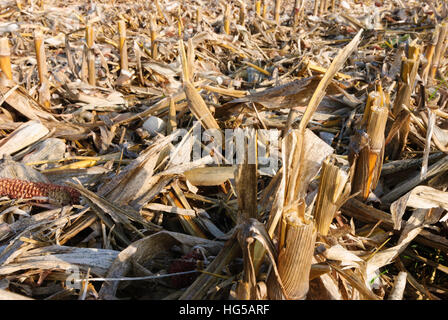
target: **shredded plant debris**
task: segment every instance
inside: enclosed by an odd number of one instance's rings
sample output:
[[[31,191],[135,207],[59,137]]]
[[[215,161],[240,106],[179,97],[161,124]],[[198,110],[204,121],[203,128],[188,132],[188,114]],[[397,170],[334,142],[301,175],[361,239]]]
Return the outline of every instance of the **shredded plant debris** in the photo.
[[[0,9],[0,299],[91,300],[117,299],[216,300],[442,300],[448,297],[448,2],[440,0],[285,0],[85,1],[3,0]]]

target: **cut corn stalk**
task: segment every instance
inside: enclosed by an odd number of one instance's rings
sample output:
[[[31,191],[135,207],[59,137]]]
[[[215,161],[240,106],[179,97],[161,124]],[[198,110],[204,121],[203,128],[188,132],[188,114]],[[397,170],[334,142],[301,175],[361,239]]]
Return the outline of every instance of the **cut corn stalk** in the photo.
[[[231,8],[229,3],[227,3],[225,7],[224,18],[224,32],[228,35],[230,35],[230,22]]]
[[[257,203],[257,164],[253,160],[257,159],[257,138],[256,131],[252,129],[244,132],[247,137],[248,143],[244,147],[244,163],[238,166],[235,174],[235,178],[238,195],[238,207],[240,219],[245,220],[252,218],[256,219],[258,218]]]
[[[235,175],[235,179],[238,198],[238,211],[237,238],[243,253],[243,259],[244,269],[242,279],[238,282],[237,291],[237,299],[264,299],[266,294],[262,292],[257,284],[257,275],[266,252],[273,268],[273,280],[282,293],[285,293],[276,264],[277,253],[274,245],[264,225],[258,221],[257,188],[257,163],[251,163],[256,159],[257,149],[257,137],[255,129],[249,129],[245,131],[248,141],[245,145],[244,153],[245,155],[243,164],[238,165]]]
[[[201,26],[202,17],[201,12],[201,7],[197,7],[196,12],[196,27],[199,29]]]
[[[314,0],[314,2],[313,15],[316,16],[319,14],[320,2],[320,1],[324,1],[322,0]]]
[[[185,48],[183,40],[179,40],[179,48],[180,56],[182,64],[182,69],[183,81],[186,82],[190,82],[192,76],[190,72],[189,61],[189,59],[185,50]]]
[[[381,106],[380,99],[374,99],[371,106],[369,120],[365,136],[358,137],[358,146],[355,154],[351,154],[350,159],[352,166],[352,194],[360,192],[360,196],[365,200],[376,187],[381,172],[381,168],[383,160],[385,139],[384,134],[389,111],[387,106]]]
[[[239,18],[239,24],[243,26],[244,26],[245,22],[246,6],[244,1],[241,1],[239,5],[240,5]]]
[[[12,73],[10,57],[10,50],[8,38],[4,37],[0,39],[0,67],[2,71],[5,75],[8,80],[12,80]]]
[[[301,2],[303,1],[295,0],[294,3],[293,10],[291,16],[291,24],[292,26],[296,26],[298,24],[300,13],[300,11],[302,3]]]
[[[282,1],[280,0],[275,0],[274,18],[274,19],[277,24],[281,23],[280,22],[280,14]]]
[[[401,79],[392,112],[395,117],[406,107],[412,110],[410,106],[410,99],[415,84],[417,73],[420,63],[420,47],[414,43],[409,48],[409,59],[405,59],[402,64]],[[402,126],[398,132],[398,136],[394,138],[391,148],[390,157],[393,159],[397,159],[400,155],[406,145],[408,135],[410,128],[410,120]]]
[[[250,146],[256,146],[256,134],[254,129],[247,132],[249,141],[244,150],[245,155],[243,164],[238,165],[235,175],[235,179],[238,198],[238,224],[241,229],[251,219],[257,219],[258,215],[257,204],[257,164],[253,163],[249,163],[249,154],[257,151],[255,150],[249,150]],[[264,252],[263,248],[256,245],[253,240],[251,241],[250,235],[245,233],[240,229],[238,236],[238,240],[243,251],[243,262],[244,266],[243,279],[238,283],[237,294],[240,299],[257,299],[256,288],[256,272],[257,268],[254,268],[254,262],[258,265]],[[255,249],[258,253],[258,258],[255,262]]]
[[[167,134],[170,134],[176,130],[177,128],[176,112],[175,101],[173,97],[170,97],[169,112],[169,120],[167,128]]]
[[[157,35],[157,23],[155,17],[151,16],[150,21],[150,26],[151,46],[151,56],[153,59],[157,59],[158,54]]]
[[[195,54],[194,45],[192,40],[191,37],[188,41],[187,50],[187,57],[186,55],[187,61],[187,66],[189,78],[188,79],[192,82],[194,78],[194,74]]]
[[[119,42],[120,62],[120,69],[123,70],[128,70],[128,56],[127,52],[126,35],[126,23],[124,20],[120,20],[118,23],[119,38]]]
[[[266,19],[267,11],[268,6],[266,2],[268,1],[266,0],[262,0],[262,8],[261,17],[264,19]]]
[[[397,115],[399,111],[401,111],[403,104],[409,107],[409,101],[414,85],[420,61],[419,56],[420,51],[420,47],[414,44],[409,47],[409,59],[405,59],[402,64],[401,76],[401,80],[402,86],[399,88],[393,109],[393,114]]]
[[[435,50],[440,32],[440,25],[437,25],[435,31],[432,36],[432,40],[431,41],[426,48],[425,53],[426,63],[422,71],[422,73],[421,77],[426,85],[427,82],[428,84],[428,78],[431,68]]]
[[[438,39],[436,44],[433,58],[431,63],[430,76],[430,83],[434,82],[436,73],[436,71],[439,67],[440,59],[441,59],[443,54],[444,54],[444,50],[446,47],[446,40],[448,32],[448,24],[446,23],[442,23],[439,30],[440,30]]]
[[[43,36],[42,32],[38,31],[35,31],[34,36],[34,41],[36,54],[38,70],[39,79],[41,84],[47,81],[47,71],[46,58],[45,49],[43,45]]]
[[[96,74],[95,65],[94,44],[94,30],[93,25],[89,24],[87,24],[86,28],[86,32],[87,54],[88,76],[88,81],[90,85],[95,86],[96,84]]]
[[[279,255],[277,259],[277,264],[279,275],[284,288],[280,287],[280,282],[276,280],[273,273],[270,274],[268,280],[268,294],[271,299],[305,299],[308,291],[309,283],[309,277],[315,242],[317,232],[313,221],[305,218],[306,203],[304,199],[305,195],[305,191],[308,186],[312,169],[309,166],[308,162],[314,162],[303,156],[305,146],[301,143],[300,138],[305,139],[298,130],[294,130],[288,134],[283,142],[282,150],[283,156],[283,176],[282,183],[285,189],[279,228],[278,227],[279,249]],[[271,217],[272,221],[269,227],[269,231],[276,229],[276,217]],[[303,170],[300,176],[299,167],[306,167]],[[326,151],[320,150],[323,154]]]
[[[268,295],[270,299],[281,300],[288,299],[301,300],[305,299],[309,289],[309,279],[315,242],[317,233],[313,222],[305,220],[305,202],[300,202],[297,207],[289,209],[289,211],[284,212],[281,223],[279,253],[277,264],[278,269],[281,280],[284,287],[284,292],[274,280],[272,272],[268,279]]]
[[[261,11],[261,0],[256,0],[255,5],[255,7],[256,15],[259,16]]]
[[[178,35],[181,40],[182,38],[182,32],[184,28],[181,16],[181,9],[179,5],[178,10],[177,20],[178,24]]]
[[[154,0],[157,12],[157,19],[159,19],[163,21],[165,21],[164,16],[159,3],[159,0]]]
[[[47,66],[45,50],[43,38],[43,34],[38,31],[34,33],[34,40],[38,70],[38,73],[40,82],[39,97],[39,101],[45,108],[50,109],[50,99],[49,82],[47,76],[48,76],[47,71]]]
[[[316,226],[319,233],[324,236],[328,235],[329,228],[336,212],[349,196],[350,192],[350,184],[348,183],[348,176],[346,172],[335,165],[333,157],[329,157],[322,163],[321,176],[314,212],[314,216],[316,221]]]
[[[320,6],[319,13],[320,15],[324,14],[327,10],[327,0],[320,0]]]
[[[361,123],[361,128],[366,128],[370,120],[371,111],[372,105],[376,104],[377,106],[380,102],[379,101],[380,97],[378,93],[379,92],[373,91],[368,94],[366,105],[364,111],[363,117]]]

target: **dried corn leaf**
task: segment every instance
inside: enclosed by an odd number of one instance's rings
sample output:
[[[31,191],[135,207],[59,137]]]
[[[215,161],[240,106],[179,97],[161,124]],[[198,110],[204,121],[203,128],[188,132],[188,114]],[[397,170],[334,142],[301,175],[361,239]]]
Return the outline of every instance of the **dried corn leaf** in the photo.
[[[25,123],[12,132],[8,137],[1,140],[0,143],[0,156],[10,155],[34,143],[48,134],[49,132],[48,128],[38,121],[30,121]]]
[[[114,250],[87,248],[81,248],[61,246],[48,246],[46,247],[29,250],[12,262],[0,266],[0,274],[3,275],[12,273],[23,270],[32,269],[38,269],[49,270],[54,269],[73,270],[77,270],[85,272],[90,268],[92,273],[99,276],[104,276],[118,255],[118,251]]]
[[[188,170],[183,173],[188,181],[195,186],[214,186],[219,185],[230,179],[234,178],[235,167],[205,167],[203,168],[197,168]]]
[[[404,214],[407,207],[410,207],[416,209],[420,209],[441,208],[448,211],[448,192],[444,192],[427,186],[418,186],[397,200],[392,203],[390,208],[393,221],[394,221],[394,228],[400,231],[402,218]],[[444,220],[448,218],[446,216],[440,220]]]

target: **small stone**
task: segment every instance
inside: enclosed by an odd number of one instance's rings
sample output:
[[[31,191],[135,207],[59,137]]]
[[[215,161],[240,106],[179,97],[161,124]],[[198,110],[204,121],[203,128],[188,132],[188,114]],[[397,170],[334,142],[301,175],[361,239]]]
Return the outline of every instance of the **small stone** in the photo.
[[[159,133],[165,134],[164,133],[166,128],[166,124],[165,121],[160,118],[153,116],[151,116],[144,122],[142,127],[149,132],[151,136],[155,136]]]

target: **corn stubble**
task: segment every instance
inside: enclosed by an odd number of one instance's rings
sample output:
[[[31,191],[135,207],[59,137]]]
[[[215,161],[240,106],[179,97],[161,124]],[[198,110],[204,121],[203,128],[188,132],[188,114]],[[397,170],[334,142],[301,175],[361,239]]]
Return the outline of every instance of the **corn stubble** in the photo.
[[[439,231],[447,222],[446,179],[448,170],[446,66],[448,22],[426,18],[429,8],[437,19],[446,15],[446,6],[412,7],[418,1],[390,1],[280,0],[226,1],[203,7],[194,1],[157,0],[153,1],[74,5],[70,2],[39,2],[38,7],[23,0],[3,11],[2,18],[14,20],[0,26],[0,78],[2,98],[0,117],[0,198],[0,297],[8,290],[38,298],[59,299],[66,297],[110,299],[134,297],[153,299],[230,299],[253,300],[276,299],[383,299],[392,287],[390,299],[405,299],[412,293],[431,300],[447,288],[434,281],[424,287],[408,272],[393,285],[391,276],[379,269],[392,262],[405,272],[399,254],[415,257],[402,250],[411,240],[438,250],[437,263],[426,257],[422,261],[433,270],[431,281],[447,270],[438,254],[448,252],[448,243]],[[243,163],[211,165],[211,159],[220,159],[220,152],[192,134],[194,121],[203,128],[223,132],[223,128],[242,129],[247,143]],[[268,147],[267,135],[253,128],[280,129],[280,156],[264,149],[281,167],[275,171],[249,159],[249,155],[257,158],[259,146]],[[63,282],[72,267],[79,267],[85,286],[77,291],[55,286],[54,280]],[[204,147],[201,158],[191,160],[187,144]],[[160,131],[146,131],[149,116],[156,118]],[[189,133],[181,143],[176,139],[181,129]],[[96,294],[92,281],[101,281],[101,290]],[[409,220],[404,218],[409,209],[416,209]],[[81,14],[67,17],[68,8]],[[418,19],[432,24],[416,27]],[[399,233],[397,247],[391,233]],[[46,146],[50,136],[56,148]],[[379,10],[380,16],[365,15]],[[181,161],[173,161],[172,150]],[[166,274],[188,271],[181,275]]]
[[[47,74],[47,67],[46,56],[45,52],[44,41],[42,32],[38,31],[34,33],[34,40],[38,70],[39,78],[40,82],[39,97],[39,101],[45,108],[49,109],[51,105],[50,100],[50,93],[49,82]]]
[[[331,223],[337,211],[348,198],[351,188],[347,172],[336,165],[334,158],[329,157],[322,163],[321,176],[314,212],[318,232],[323,236],[327,236],[330,228]]]
[[[8,38],[4,37],[0,39],[0,68],[5,75],[8,80],[12,80],[11,60],[10,59],[10,50]]]
[[[284,213],[280,225],[280,236],[279,253],[277,263],[280,277],[284,287],[284,291],[279,287],[272,274],[268,280],[268,293],[270,299],[282,300],[286,299],[303,300],[305,299],[309,289],[309,278],[317,233],[314,222],[305,218],[304,214],[305,210],[305,205],[302,201],[297,208],[291,209]]]
[[[351,173],[352,193],[365,200],[369,197],[370,193],[374,191],[378,183],[381,171],[383,161],[385,144],[385,128],[389,112],[387,95],[383,92],[380,86],[376,92],[369,94],[362,122],[361,127],[352,138],[351,147],[349,158],[351,165]]]
[[[310,274],[317,233],[315,218],[306,216],[305,212],[313,207],[308,208],[305,200],[310,181],[317,172],[312,164],[319,163],[323,160],[316,160],[316,154],[322,154],[324,149],[313,152],[306,152],[306,128],[318,106],[322,100],[329,85],[336,74],[359,43],[362,30],[356,36],[335,58],[318,85],[299,124],[299,129],[292,130],[287,134],[282,143],[283,167],[284,202],[282,208],[281,216],[277,230],[278,248],[277,266],[280,280],[277,280],[274,273],[270,273],[267,281],[268,287],[268,298],[273,299],[306,299],[309,290]],[[276,223],[269,228],[276,229]]]

